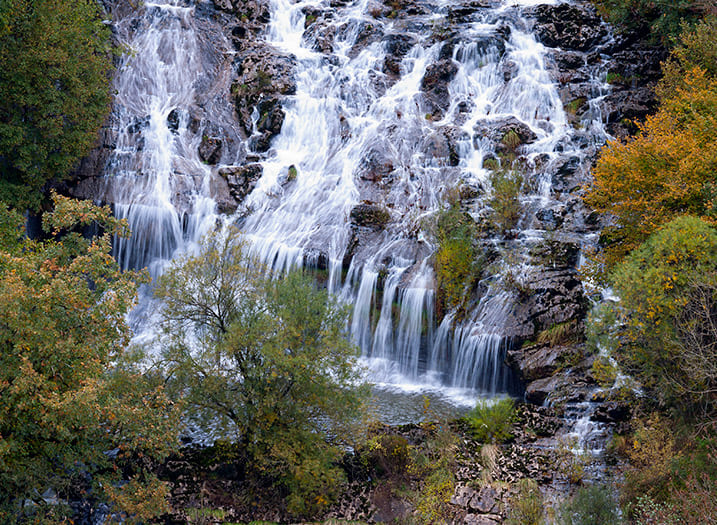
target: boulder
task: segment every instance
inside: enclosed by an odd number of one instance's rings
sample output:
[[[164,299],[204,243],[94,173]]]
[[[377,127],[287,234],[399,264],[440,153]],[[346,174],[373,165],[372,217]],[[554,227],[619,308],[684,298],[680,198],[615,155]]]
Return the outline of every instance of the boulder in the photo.
[[[251,116],[255,107],[260,114],[270,113],[271,117],[266,123],[264,130],[271,136],[280,129],[279,120],[283,123],[283,117],[279,117],[279,110],[275,107],[280,105],[284,95],[290,95],[295,93],[296,89],[294,74],[296,63],[295,57],[280,52],[269,46],[264,46],[251,49],[239,54],[236,60],[237,68],[237,78],[232,87],[235,107],[240,124],[247,135],[252,132],[253,125]],[[257,107],[260,103],[264,103],[261,108]]]
[[[407,33],[395,33],[384,36],[383,43],[386,54],[383,69],[384,73],[398,76],[400,73],[400,65],[402,60],[411,48],[417,44],[418,40],[415,36]]]
[[[473,139],[476,146],[479,141],[487,140],[497,152],[501,153],[514,152],[517,147],[522,144],[531,144],[537,140],[537,136],[528,125],[513,117],[496,120],[484,120],[477,122],[473,129],[475,133]]]
[[[524,381],[528,383],[541,379],[549,378],[560,368],[566,364],[577,352],[576,348],[572,346],[559,345],[555,346],[537,344],[535,345],[509,350],[507,353],[507,362],[513,369],[519,371]]]
[[[394,170],[394,166],[393,159],[387,154],[383,148],[377,146],[370,149],[363,157],[359,164],[358,171],[359,175],[362,180],[374,182],[387,181]]]
[[[541,42],[549,47],[557,47],[570,50],[586,51],[607,38],[608,31],[593,9],[583,6],[579,6],[565,3],[556,5],[540,5],[534,8],[530,14],[534,16],[536,21],[534,29]]]
[[[221,157],[223,141],[220,138],[212,136],[204,135],[198,148],[198,152],[200,157],[205,163],[213,165],[218,163]]]
[[[225,179],[229,187],[230,194],[237,202],[241,203],[254,188],[257,182],[261,177],[263,173],[263,167],[257,163],[240,166],[232,166],[224,167],[219,170],[219,174]]]
[[[448,86],[455,76],[458,71],[458,66],[451,58],[445,58],[428,66],[421,83],[421,89],[425,95],[427,106],[433,118],[440,118],[451,103],[448,90]]]
[[[391,216],[387,209],[382,206],[370,203],[363,203],[354,207],[350,213],[350,219],[352,224],[361,227],[377,230],[382,230],[390,220]]]

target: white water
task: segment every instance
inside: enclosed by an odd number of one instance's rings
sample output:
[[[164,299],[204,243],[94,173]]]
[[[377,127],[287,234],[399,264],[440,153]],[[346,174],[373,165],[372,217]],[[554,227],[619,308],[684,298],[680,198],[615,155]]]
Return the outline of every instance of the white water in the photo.
[[[506,317],[518,298],[501,287],[501,271],[487,283],[487,292],[463,323],[454,323],[450,314],[440,322],[435,313],[435,279],[430,258],[436,247],[424,224],[441,209],[446,193],[463,183],[490,193],[489,173],[482,162],[494,154],[490,143],[474,133],[474,126],[513,117],[530,127],[538,139],[522,151],[529,160],[545,153],[549,159],[580,153],[570,140],[575,131],[568,123],[554,81],[546,67],[546,49],[527,31],[528,25],[512,1],[494,9],[480,9],[451,52],[459,70],[448,86],[450,104],[441,121],[427,119],[420,85],[428,67],[438,60],[443,44],[429,36],[444,21],[446,2],[422,20],[423,28],[409,30],[417,42],[400,61],[400,79],[389,79],[382,70],[386,52],[381,39],[359,50],[354,45],[368,22],[386,33],[401,31],[400,20],[374,20],[366,0],[335,9],[333,23],[338,28],[332,59],[311,50],[311,42],[304,41],[304,7],[325,5],[316,1],[271,0],[272,17],[265,40],[297,58],[296,93],[283,105],[286,116],[281,133],[273,139],[271,150],[262,159],[263,175],[244,204],[251,212],[241,224],[256,255],[277,273],[294,267],[311,266],[319,252],[328,260],[329,289],[354,305],[349,331],[360,348],[374,382],[407,391],[437,389],[458,401],[509,391],[512,380],[502,360],[510,341],[505,332]],[[116,85],[116,108],[119,118],[117,146],[108,170],[107,185],[118,216],[128,218],[134,237],[115,246],[118,258],[125,268],[148,266],[155,276],[177,251],[187,250],[204,233],[215,227],[217,217],[211,184],[213,172],[196,154],[201,134],[192,129],[191,117],[205,93],[204,78],[216,79],[210,84],[228,90],[221,67],[205,60],[207,43],[197,25],[195,3],[176,0],[166,4],[147,3],[145,12],[118,23],[118,33],[133,52],[124,58]],[[385,231],[368,233],[341,277],[352,235],[349,212],[364,199],[385,207],[393,220]],[[426,140],[448,125],[456,127],[457,166],[426,153]],[[370,183],[362,179],[364,161],[378,151],[393,166],[388,180]],[[524,203],[546,206],[553,197],[549,180],[534,172]],[[522,258],[525,239],[538,240],[544,232],[526,231],[523,237],[500,248]],[[585,124],[596,143],[604,139],[598,115]],[[213,39],[217,58],[229,52],[227,41]],[[485,212],[485,199],[478,198],[470,211],[476,217]],[[503,54],[498,50],[498,32],[510,29]],[[174,110],[181,116],[176,130],[167,119]],[[293,164],[297,177],[287,184],[285,175]],[[506,67],[513,72],[506,81]]]

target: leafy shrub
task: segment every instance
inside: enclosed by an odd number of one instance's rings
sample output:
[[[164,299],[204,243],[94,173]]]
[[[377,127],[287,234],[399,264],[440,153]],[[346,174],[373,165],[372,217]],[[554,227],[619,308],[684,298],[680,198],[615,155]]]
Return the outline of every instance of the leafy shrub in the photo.
[[[617,268],[613,275],[615,286],[621,296],[627,339],[615,354],[663,403],[674,403],[687,408],[691,402],[704,398],[717,382],[717,372],[712,365],[717,357],[717,333],[708,329],[717,299],[717,232],[701,220],[691,217],[683,217],[673,221],[652,236]]]
[[[559,439],[556,451],[556,469],[559,474],[566,479],[569,483],[577,485],[582,483],[585,475],[585,468],[590,460],[589,455],[581,451],[576,451],[575,449],[578,443],[575,437],[570,439]]]
[[[517,171],[509,170],[500,170],[492,172],[491,178],[492,193],[488,203],[492,210],[490,218],[496,229],[504,233],[512,229],[517,225],[522,213],[522,207],[519,198],[523,182],[523,178]]]
[[[681,84],[671,92],[666,89],[658,112],[639,125],[639,134],[627,142],[610,142],[602,151],[593,172],[595,180],[586,197],[586,203],[598,211],[615,216],[616,224],[602,231],[601,241],[605,249],[605,262],[608,270],[614,267],[626,254],[635,249],[651,234],[668,222],[681,215],[689,214],[704,218],[713,223],[717,218],[715,206],[717,192],[714,183],[714,167],[717,163],[717,79],[710,77],[702,68],[692,68],[679,74]]]
[[[691,0],[592,0],[599,12],[610,22],[617,25],[623,32],[642,34],[646,30],[651,31],[654,41],[667,45],[672,44],[682,31],[684,23],[693,23],[701,18],[705,14],[710,12],[715,8],[710,8],[710,3]]]
[[[608,388],[613,385],[617,376],[617,371],[607,356],[597,356],[593,362],[590,373],[592,376],[602,388]]]
[[[369,459],[374,466],[378,469],[379,473],[393,477],[401,477],[406,475],[410,461],[410,448],[408,442],[403,436],[392,434],[387,435],[383,434],[372,438],[368,441]]]
[[[201,425],[211,425],[214,433],[239,443],[249,456],[253,470],[250,475],[262,475],[286,491],[288,509],[296,515],[310,515],[326,506],[341,488],[344,474],[336,464],[342,449],[355,433],[362,412],[365,389],[359,386],[359,372],[354,366],[356,350],[344,336],[347,311],[315,285],[309,276],[292,271],[280,279],[269,279],[244,251],[241,238],[236,231],[204,238],[199,254],[178,259],[159,281],[155,293],[165,301],[162,336],[164,364],[170,379],[168,385],[175,396],[183,401],[187,416]]]
[[[616,525],[621,522],[616,501],[609,487],[596,485],[590,485],[579,489],[569,502],[563,505],[561,509],[559,523],[563,525]]]
[[[44,522],[40,516],[47,511],[59,522],[66,523],[73,517],[70,508],[44,504],[38,496],[51,487],[62,501],[74,490],[91,490],[96,499],[113,501],[117,512],[148,518],[164,510],[166,486],[143,469],[147,462],[136,458],[161,459],[174,450],[179,419],[161,385],[162,379],[149,372],[141,373],[128,344],[131,335],[125,316],[134,303],[138,283],[147,280],[141,272],[122,272],[110,255],[113,234],[127,235],[127,224],[112,217],[109,207],[99,208],[86,201],[75,201],[54,195],[55,209],[43,217],[43,226],[48,235],[64,234],[60,240],[35,241],[18,236],[19,216],[6,212],[0,214],[0,285],[0,471],[0,523],[25,522],[21,514],[27,510],[34,515],[27,522]],[[104,229],[105,233],[92,239],[73,232],[89,225]],[[31,506],[23,502],[36,499],[40,502]]]
[[[436,222],[436,235],[438,242],[438,248],[435,258],[434,266],[436,272],[438,289],[439,315],[446,311],[459,310],[464,303],[467,292],[473,286],[481,271],[482,262],[475,244],[478,232],[476,224],[470,216],[461,210],[457,203],[439,213]]]
[[[111,61],[109,28],[103,25],[98,3],[93,0],[4,0],[0,5],[0,87],[0,199],[19,209],[27,207],[38,208],[42,197],[40,191],[49,179],[64,179],[92,146],[102,123],[109,110]]]
[[[635,423],[636,429],[627,452],[630,462],[630,466],[625,475],[625,482],[622,489],[621,497],[626,504],[636,501],[639,496],[647,496],[658,501],[666,501],[669,493],[672,474],[672,463],[677,454],[675,440],[669,428],[669,422],[658,414],[654,414],[647,419]]]
[[[484,443],[502,443],[512,438],[512,426],[516,417],[515,405],[513,399],[502,399],[495,402],[478,401],[475,407],[466,417],[467,421],[471,426],[475,439]]]
[[[663,65],[663,77],[658,88],[658,94],[661,99],[676,95],[679,88],[686,87],[685,79],[688,73],[696,68],[703,70],[709,78],[717,78],[717,17],[711,17],[699,22],[692,28],[686,27],[682,34],[679,43],[672,53],[670,57]]]
[[[544,503],[542,494],[538,486],[537,482],[531,479],[521,479],[518,484],[518,492],[511,497],[510,502],[507,523],[509,525],[539,525],[543,523],[544,511]]]

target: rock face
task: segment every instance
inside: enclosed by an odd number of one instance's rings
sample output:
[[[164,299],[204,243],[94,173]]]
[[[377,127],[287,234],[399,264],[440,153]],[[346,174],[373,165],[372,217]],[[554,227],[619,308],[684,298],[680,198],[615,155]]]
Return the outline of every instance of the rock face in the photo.
[[[458,67],[452,59],[445,58],[431,65],[427,68],[421,84],[421,88],[424,93],[427,107],[427,112],[434,119],[438,119],[442,118],[443,114],[450,104],[450,99],[448,89],[448,85],[453,79],[458,71]]]
[[[293,74],[295,66],[295,59],[272,48],[265,46],[244,50],[236,59],[238,76],[232,87],[239,122],[247,136],[252,135],[254,126],[252,114],[256,110],[259,114],[259,119],[256,123],[258,136],[254,137],[254,149],[260,153],[269,149],[271,138],[280,132],[285,115],[281,107],[283,96],[295,93],[296,86]]]
[[[541,5],[536,7],[533,12],[536,20],[535,31],[542,43],[550,47],[557,47],[568,50],[588,51],[607,36],[607,28],[593,10],[584,6],[577,6],[565,3],[556,5]]]
[[[237,202],[242,202],[250,192],[254,189],[256,182],[260,179],[263,172],[263,167],[259,164],[254,163],[241,166],[233,166],[221,168],[218,173],[226,180],[231,194]]]

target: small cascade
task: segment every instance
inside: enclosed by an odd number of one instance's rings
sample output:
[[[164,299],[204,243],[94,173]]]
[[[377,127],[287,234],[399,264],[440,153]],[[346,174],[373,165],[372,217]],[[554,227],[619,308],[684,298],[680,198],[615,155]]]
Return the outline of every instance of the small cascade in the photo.
[[[208,46],[197,26],[196,8],[191,2],[172,0],[165,3],[146,2],[115,23],[116,35],[128,52],[122,57],[115,83],[113,118],[116,143],[107,164],[103,198],[113,203],[115,215],[128,221],[132,232],[132,238],[115,240],[114,254],[123,268],[148,268],[155,277],[178,250],[182,250],[213,227],[216,219],[216,204],[210,187],[211,171],[197,153],[202,136],[199,132],[201,109],[197,106],[207,94],[201,90],[219,74],[211,54],[220,55],[225,49],[212,49],[220,42],[214,41]]]
[[[492,7],[473,7],[456,23],[452,3],[439,0],[425,2],[405,20],[379,14],[373,1],[361,0],[336,5],[314,0],[269,0],[270,18],[263,35],[268,47],[289,57],[296,89],[282,97],[283,124],[266,151],[253,150],[261,133],[261,113],[254,109],[253,122],[240,135],[229,97],[231,44],[218,32],[206,32],[214,7],[203,1],[171,0],[166,3],[148,3],[116,24],[118,38],[131,50],[120,63],[114,112],[116,144],[107,167],[104,194],[120,218],[127,218],[134,234],[130,240],[118,240],[114,250],[123,268],[148,266],[155,276],[176,253],[188,249],[218,222],[215,180],[222,167],[250,163],[261,167],[261,176],[229,221],[239,224],[255,256],[275,275],[301,267],[326,273],[328,289],[353,306],[348,330],[376,382],[468,391],[471,396],[514,392],[516,382],[505,362],[506,351],[525,334],[516,330],[512,318],[524,299],[513,284],[530,264],[528,251],[549,235],[538,213],[558,204],[552,174],[570,158],[579,165],[587,160],[589,148],[605,141],[599,102],[605,89],[597,65],[593,73],[595,86],[578,127],[567,115],[548,59],[549,51],[534,36],[528,7],[536,2],[495,2]],[[492,171],[509,169],[517,157],[524,180],[520,201],[524,213],[509,234],[493,232],[479,242],[491,260],[462,313],[436,309],[435,241],[431,225],[454,195],[460,195],[462,209],[479,224],[487,223],[491,213]],[[224,125],[225,146],[213,169],[198,152],[209,129],[208,116]],[[505,129],[520,137],[520,145],[505,145]]]

